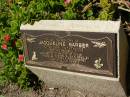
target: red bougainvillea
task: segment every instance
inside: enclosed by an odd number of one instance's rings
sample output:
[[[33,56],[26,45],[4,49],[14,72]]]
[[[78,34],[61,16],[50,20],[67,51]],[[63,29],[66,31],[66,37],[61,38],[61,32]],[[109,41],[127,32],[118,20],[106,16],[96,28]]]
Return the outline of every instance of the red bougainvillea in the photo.
[[[19,55],[18,57],[18,61],[21,62],[25,61],[24,60],[24,56],[23,55]]]
[[[7,50],[7,44],[2,44],[1,48],[5,50]]]
[[[64,0],[64,4],[66,5],[71,3],[71,0]]]
[[[4,37],[4,41],[8,42],[8,40],[9,42],[11,38],[9,34],[6,34]]]

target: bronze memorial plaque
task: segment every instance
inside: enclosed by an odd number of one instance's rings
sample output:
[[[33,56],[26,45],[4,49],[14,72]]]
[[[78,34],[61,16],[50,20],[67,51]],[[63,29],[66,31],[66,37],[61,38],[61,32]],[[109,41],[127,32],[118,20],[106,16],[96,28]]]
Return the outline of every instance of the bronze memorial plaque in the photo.
[[[23,34],[23,36],[25,52],[24,52],[26,59],[25,61],[27,65],[44,67],[48,68],[57,69],[68,71],[70,71],[84,73],[99,75],[113,77],[117,77],[117,58],[116,53],[117,55],[116,48],[116,38],[116,34],[112,33],[85,32],[67,31],[44,31],[26,30],[22,30]]]

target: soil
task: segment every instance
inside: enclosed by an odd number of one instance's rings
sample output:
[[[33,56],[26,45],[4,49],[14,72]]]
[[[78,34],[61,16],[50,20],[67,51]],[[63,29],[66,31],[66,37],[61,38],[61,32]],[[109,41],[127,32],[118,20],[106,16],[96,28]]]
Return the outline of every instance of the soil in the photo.
[[[3,95],[5,97],[107,97],[100,94],[97,94],[88,92],[86,93],[82,93],[79,91],[75,90],[71,90],[63,87],[59,88],[49,88],[45,85],[42,85],[44,86],[40,89],[36,91],[31,89],[30,90],[26,90],[20,89],[17,85],[13,84],[9,84],[11,85],[7,85],[6,87],[0,87],[1,89],[0,88],[1,95]],[[108,96],[111,97],[113,96]]]

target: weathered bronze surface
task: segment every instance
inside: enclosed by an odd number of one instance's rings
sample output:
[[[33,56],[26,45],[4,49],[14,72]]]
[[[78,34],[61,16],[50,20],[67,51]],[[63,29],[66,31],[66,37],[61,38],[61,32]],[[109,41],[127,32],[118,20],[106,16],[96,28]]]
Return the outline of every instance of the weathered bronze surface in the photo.
[[[88,32],[90,33],[83,32],[55,31],[41,31],[27,30],[29,31],[24,30],[21,32],[25,33],[23,35],[24,45],[25,51],[26,61],[25,61],[27,65],[37,66],[49,68],[58,69],[69,71],[77,72],[94,74],[98,75],[114,77],[117,77],[116,69],[117,69],[116,63],[117,59],[116,52],[116,34],[112,33],[100,33]]]

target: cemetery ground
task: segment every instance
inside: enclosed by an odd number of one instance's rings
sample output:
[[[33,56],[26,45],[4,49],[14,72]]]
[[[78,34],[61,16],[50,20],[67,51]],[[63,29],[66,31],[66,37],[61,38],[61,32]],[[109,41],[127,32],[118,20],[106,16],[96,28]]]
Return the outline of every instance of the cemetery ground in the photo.
[[[22,65],[23,63],[24,58],[22,46],[22,40],[20,40],[20,28],[21,24],[31,23],[32,24],[36,21],[43,20],[41,19],[49,20],[47,19],[58,20],[64,19],[67,20],[75,20],[79,19],[88,20],[96,20],[94,19],[103,20],[114,20],[118,19],[121,14],[123,22],[125,21],[129,21],[130,16],[128,12],[126,13],[121,11],[116,11],[118,6],[126,8],[127,6],[130,11],[130,2],[124,1],[123,5],[117,2],[117,4],[109,4],[108,0],[93,0],[89,2],[86,2],[86,0],[1,0],[0,5],[0,13],[1,11],[0,20],[0,32],[1,38],[0,36],[1,52],[0,56],[2,59],[3,63],[6,68],[4,74],[7,78],[3,77],[4,81],[7,81],[7,83],[2,85],[0,85],[0,97],[107,97],[106,96],[102,94],[98,94],[94,92],[81,91],[77,90],[74,87],[73,89],[64,87],[49,87],[49,85],[40,80],[37,76],[32,73],[28,76],[28,71],[26,71],[26,68]],[[127,91],[129,96],[130,94],[130,63],[128,63],[127,68],[127,76],[126,74],[127,80]],[[110,90],[114,92],[112,93],[120,94],[120,92],[114,88],[117,88],[113,86]],[[130,24],[126,22],[124,24],[129,26],[128,28],[130,29]],[[80,81],[82,85],[85,86],[84,83],[85,85],[86,81],[82,84],[82,81]],[[37,58],[34,52],[34,56],[35,55],[33,59],[37,59]],[[95,88],[100,91],[101,91],[102,87],[98,87],[101,89]],[[99,63],[99,65],[103,65],[99,61],[95,63]],[[54,78],[54,79],[57,83],[59,81]],[[27,88],[25,89],[21,88],[22,86]],[[125,56],[121,56],[123,60]],[[2,71],[2,67],[0,67],[0,71]],[[91,85],[90,83],[86,85],[87,86]],[[111,92],[105,91],[106,93],[110,93]],[[30,86],[28,88],[28,82]],[[123,68],[125,65],[122,64]],[[69,82],[71,81],[66,78]],[[70,2],[72,1],[77,1],[75,2]],[[129,43],[130,41],[130,36],[129,38]],[[130,55],[129,57],[128,61],[130,59]],[[103,84],[100,81],[101,85]],[[113,97],[111,96],[107,96],[109,97]],[[67,34],[70,35],[70,33]],[[123,49],[125,48],[124,46]],[[0,80],[2,79],[1,77]],[[28,80],[29,77],[29,82]]]
[[[49,88],[46,86],[45,85],[40,89],[36,91],[31,89],[27,91],[21,89],[16,85],[11,84],[3,88],[0,92],[4,93],[1,95],[4,95],[4,97],[114,97],[112,96],[105,96],[100,94],[87,92],[83,93],[79,91],[75,90],[73,90],[66,88],[62,87],[58,88],[54,88],[53,90],[53,88]]]

